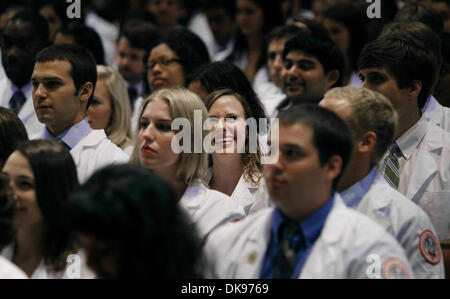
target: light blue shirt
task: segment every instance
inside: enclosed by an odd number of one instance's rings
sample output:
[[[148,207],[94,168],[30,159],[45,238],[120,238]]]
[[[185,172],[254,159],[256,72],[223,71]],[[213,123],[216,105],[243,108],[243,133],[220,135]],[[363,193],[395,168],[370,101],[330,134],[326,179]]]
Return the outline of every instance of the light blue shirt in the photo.
[[[374,182],[376,178],[379,174],[378,170],[374,167],[366,177],[353,185],[349,188],[341,192],[341,196],[344,202],[348,207],[356,209],[364,196],[365,196]]]
[[[72,149],[84,138],[89,134],[92,130],[86,117],[83,120],[73,126],[56,137],[60,139],[65,143]],[[49,132],[47,128],[45,128],[43,138],[46,139],[54,139],[55,137]]]
[[[300,228],[303,234],[303,237],[297,236],[294,238],[295,250],[295,266],[291,278],[298,278],[305,263],[311,251],[321,232],[327,218],[333,206],[335,195],[333,194],[327,202],[301,222],[297,224]],[[268,246],[266,250],[260,275],[260,279],[272,279],[275,274],[275,269],[279,260],[281,248],[280,235],[280,229],[284,222],[291,221],[277,208],[275,208],[272,218],[271,227],[271,237]],[[304,243],[302,248],[299,243]]]

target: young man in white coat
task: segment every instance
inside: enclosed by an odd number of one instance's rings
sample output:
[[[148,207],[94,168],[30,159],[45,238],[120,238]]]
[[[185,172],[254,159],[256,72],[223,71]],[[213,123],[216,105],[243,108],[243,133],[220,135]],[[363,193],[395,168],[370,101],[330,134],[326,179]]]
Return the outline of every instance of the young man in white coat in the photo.
[[[6,25],[2,33],[1,44],[2,64],[6,75],[0,81],[0,106],[10,109],[17,114],[23,123],[30,139],[34,139],[39,138],[42,133],[44,126],[37,118],[33,108],[32,93],[32,87],[30,82],[30,78],[33,70],[34,59],[37,53],[49,44],[49,32],[48,25],[45,19],[37,13],[29,10],[25,10],[16,14]]]
[[[348,164],[337,186],[337,190],[341,195],[346,205],[363,213],[382,226],[400,243],[405,250],[415,278],[445,278],[442,255],[438,239],[435,235],[433,226],[427,214],[419,207],[395,189],[390,186],[376,168],[376,166],[392,142],[397,124],[397,114],[389,100],[379,93],[363,88],[347,87],[335,88],[327,92],[319,105],[334,112],[345,121],[353,136],[354,147]]]
[[[396,277],[407,278],[412,276],[411,270],[403,250],[396,240],[380,226],[362,214],[346,207],[339,195],[334,191],[339,177],[347,162],[352,150],[352,138],[343,121],[333,113],[319,106],[306,104],[294,106],[287,110],[281,111],[279,115],[279,143],[278,158],[275,164],[264,165],[264,174],[270,196],[276,208],[268,208],[246,218],[237,223],[232,223],[219,228],[210,235],[206,245],[206,253],[215,264],[214,275],[220,278],[392,278]],[[277,126],[271,130],[271,141],[276,140]]]
[[[75,162],[80,182],[84,182],[95,170],[109,164],[116,163],[125,163],[129,160],[126,154],[106,137],[104,130],[92,130],[85,116],[89,103],[92,98],[97,78],[95,60],[87,50],[80,46],[71,44],[56,44],[42,50],[35,58],[35,64],[31,80],[33,88],[32,92],[35,111],[39,121],[45,124],[43,138],[52,138],[57,140],[69,149]]]
[[[435,50],[429,50],[427,45],[410,30],[406,29],[399,32],[388,33],[366,45],[360,55],[358,64],[363,87],[379,92],[389,99],[397,112],[399,119],[394,142],[380,162],[379,169],[392,186],[425,210],[432,221],[439,239],[444,240],[450,238],[450,138],[448,134],[431,121],[427,120],[426,115],[421,113],[421,109],[431,94],[437,80],[440,60],[435,54]],[[439,44],[438,36],[431,30],[427,37],[428,44],[432,45]]]

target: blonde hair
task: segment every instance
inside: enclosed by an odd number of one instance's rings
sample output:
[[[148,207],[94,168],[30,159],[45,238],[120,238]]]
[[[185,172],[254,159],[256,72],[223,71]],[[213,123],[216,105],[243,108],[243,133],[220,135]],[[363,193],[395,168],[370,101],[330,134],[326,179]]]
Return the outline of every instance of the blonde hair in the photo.
[[[350,103],[352,112],[349,117],[345,121],[349,124],[349,128],[354,138],[358,138],[367,131],[371,131],[375,133],[377,137],[376,144],[371,160],[372,167],[378,163],[394,140],[395,133],[398,122],[398,115],[390,101],[384,95],[366,88],[358,88],[347,86],[330,89],[324,96],[324,99],[330,98],[345,99]]]
[[[200,110],[202,113],[202,120],[204,121],[209,117],[205,106],[199,97],[194,93],[184,88],[164,88],[154,92],[144,100],[139,116],[137,126],[139,135],[141,130],[140,122],[144,111],[149,103],[161,99],[166,100],[169,104],[172,119],[181,118],[189,120],[191,127],[191,153],[181,152],[177,161],[177,165],[176,178],[181,181],[187,184],[193,183],[196,180],[203,180],[206,174],[207,168],[207,162],[208,154],[203,150],[199,153],[194,153],[194,110]],[[139,149],[138,138],[136,135],[134,148],[130,159],[130,163],[135,163],[141,165],[139,158]],[[202,142],[209,131],[202,129]]]
[[[124,149],[132,144],[131,115],[131,106],[125,81],[118,71],[108,66],[97,65],[98,81],[104,80],[109,92],[111,100],[111,118],[105,130],[105,133],[112,142],[122,149]]]
[[[256,184],[260,181],[262,175],[261,174],[262,167],[261,160],[261,153],[259,145],[259,141],[257,137],[257,144],[258,144],[256,153],[249,153],[249,145],[248,138],[246,138],[245,147],[245,152],[241,156],[241,164],[243,168],[244,179],[247,181],[251,181]],[[239,94],[230,89],[221,89],[211,92],[204,100],[205,104],[208,110],[209,110],[215,101],[224,96],[232,96],[236,98],[241,104],[244,110],[246,118],[250,118],[255,117],[247,101]]]

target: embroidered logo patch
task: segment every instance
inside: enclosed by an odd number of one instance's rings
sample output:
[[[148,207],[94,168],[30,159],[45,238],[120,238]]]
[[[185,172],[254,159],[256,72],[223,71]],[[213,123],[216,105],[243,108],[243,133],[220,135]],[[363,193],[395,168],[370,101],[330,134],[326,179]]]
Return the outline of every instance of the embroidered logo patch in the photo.
[[[393,257],[388,259],[383,263],[382,268],[382,277],[385,279],[408,279],[410,278],[410,274],[408,268],[408,267],[402,260]]]
[[[432,231],[427,229],[427,230],[423,231],[420,236],[419,239],[419,247],[421,252],[423,256],[427,262],[434,265],[440,263],[441,257],[441,250],[438,239],[437,238]]]

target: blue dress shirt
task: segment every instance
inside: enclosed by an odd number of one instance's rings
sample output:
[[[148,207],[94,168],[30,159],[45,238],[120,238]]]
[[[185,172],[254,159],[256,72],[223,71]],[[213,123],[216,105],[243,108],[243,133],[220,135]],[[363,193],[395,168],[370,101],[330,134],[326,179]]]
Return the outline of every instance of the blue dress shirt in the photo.
[[[72,149],[84,138],[89,134],[92,130],[86,117],[84,119],[67,130],[63,132],[56,137],[60,139]],[[45,127],[43,139],[53,139],[56,138],[49,131]]]
[[[314,245],[320,234],[328,215],[332,208],[334,203],[334,193],[329,200],[321,207],[301,222],[298,224],[303,232],[304,241],[301,236],[296,236],[294,239],[294,247],[296,248],[294,273],[293,271],[291,278],[298,278],[305,263]],[[262,267],[260,274],[260,278],[265,279],[272,279],[281,253],[280,227],[286,222],[292,222],[277,208],[275,208],[272,218],[271,227],[271,235],[269,243],[264,256]],[[304,246],[297,246],[303,242]]]

